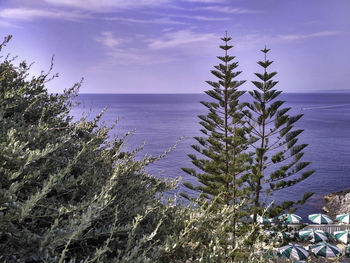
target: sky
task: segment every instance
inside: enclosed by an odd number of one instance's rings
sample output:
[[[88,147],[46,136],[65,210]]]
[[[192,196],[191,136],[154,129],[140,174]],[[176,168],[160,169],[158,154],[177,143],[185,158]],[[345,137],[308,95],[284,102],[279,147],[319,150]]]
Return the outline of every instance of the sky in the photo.
[[[18,56],[17,61],[25,60],[32,65],[31,74],[39,74],[42,70],[46,71],[50,66],[51,58],[54,54],[54,73],[58,72],[60,77],[46,84],[50,92],[61,92],[84,78],[80,93],[201,93],[210,88],[204,81],[215,79],[209,71],[219,62],[216,56],[224,55],[219,46],[226,31],[232,37],[230,55],[236,56],[239,65],[238,70],[243,72],[236,80],[248,80],[241,89],[250,90],[254,87],[250,82],[257,79],[253,73],[262,71],[256,62],[264,58],[260,50],[266,46],[271,49],[268,59],[275,61],[270,68],[278,73],[275,79],[279,81],[277,88],[285,92],[301,92],[350,90],[349,78],[350,72],[350,0],[0,0],[0,38],[10,34],[14,36],[11,41],[2,51],[2,55]]]

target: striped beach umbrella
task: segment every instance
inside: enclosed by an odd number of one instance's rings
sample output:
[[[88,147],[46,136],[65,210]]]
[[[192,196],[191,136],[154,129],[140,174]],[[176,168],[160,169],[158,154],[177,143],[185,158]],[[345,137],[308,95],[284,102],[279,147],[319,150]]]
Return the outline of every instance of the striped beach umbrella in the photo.
[[[337,255],[341,255],[342,254],[342,250],[336,246],[330,244],[325,242],[320,242],[320,243],[313,245],[310,247],[312,252],[317,256],[328,257],[337,257]]]
[[[257,215],[257,222],[261,224],[269,223],[273,222],[273,219],[265,218],[259,215]],[[253,221],[254,218],[254,215],[250,215],[250,217]]]
[[[308,216],[308,218],[311,222],[319,224],[328,224],[333,223],[333,220],[328,216],[324,214],[312,214]]]
[[[341,214],[336,216],[336,220],[343,223],[350,224],[350,214]]]
[[[320,230],[315,230],[311,229],[309,230],[299,231],[299,237],[302,239],[308,239],[310,238],[312,243],[315,243],[325,241],[328,239],[327,236],[327,235],[324,231]]]
[[[290,243],[290,244],[287,245],[280,248],[278,248],[278,253],[279,257],[286,258],[293,258],[297,260],[302,260],[307,259],[307,258],[309,254],[307,250],[303,247],[299,245]]]
[[[349,244],[350,242],[350,230],[346,230],[342,231],[338,231],[334,232],[334,238],[346,244]]]
[[[288,224],[297,224],[302,222],[302,218],[299,216],[295,214],[283,214],[277,218],[279,219],[279,220],[284,222]]]

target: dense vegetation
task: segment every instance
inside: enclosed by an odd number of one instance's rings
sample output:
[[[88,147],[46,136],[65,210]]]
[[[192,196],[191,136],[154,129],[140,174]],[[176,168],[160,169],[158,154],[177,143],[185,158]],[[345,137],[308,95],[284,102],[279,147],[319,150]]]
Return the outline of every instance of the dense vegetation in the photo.
[[[144,171],[144,166],[155,159],[148,156],[137,162],[134,158],[135,152],[128,153],[122,152],[123,138],[110,140],[108,136],[109,128],[97,125],[101,115],[90,121],[83,119],[74,123],[69,113],[78,90],[80,82],[60,95],[48,94],[44,84],[50,80],[49,73],[29,79],[27,63],[22,62],[16,67],[11,59],[5,58],[0,67],[0,118],[1,172],[0,193],[1,206],[0,221],[0,239],[1,261],[40,262],[54,262],[68,258],[84,259],[105,261],[105,258],[123,259],[127,254],[131,258],[138,258],[138,254],[133,255],[135,248],[144,246],[153,239],[153,233],[161,220],[160,205],[156,195],[169,188],[170,184],[152,177]]]
[[[76,84],[62,94],[50,94],[45,87],[46,83],[57,77],[51,74],[52,69],[36,77],[29,76],[30,66],[25,62],[16,63],[15,59],[3,56],[0,65],[0,256],[1,262],[238,262],[242,260],[249,262],[266,262],[263,250],[271,248],[273,240],[266,240],[262,226],[248,220],[249,213],[256,210],[249,199],[252,192],[260,186],[251,187],[252,167],[256,167],[254,153],[248,152],[249,143],[256,141],[251,135],[253,125],[246,120],[244,109],[238,98],[244,93],[236,89],[244,82],[233,80],[240,72],[234,72],[238,62],[228,63],[235,58],[228,55],[230,37],[225,36],[224,57],[219,57],[221,62],[212,73],[218,78],[218,82],[208,82],[214,88],[206,93],[218,102],[202,102],[211,112],[206,116],[201,116],[204,138],[196,138],[202,148],[194,146],[197,151],[206,156],[206,160],[197,160],[195,156],[191,156],[194,164],[205,173],[200,175],[193,169],[185,170],[198,177],[203,185],[196,189],[203,194],[184,205],[180,200],[164,199],[163,192],[176,187],[178,183],[155,178],[146,172],[145,167],[163,157],[146,156],[135,160],[135,155],[141,151],[141,147],[132,152],[125,152],[123,147],[127,134],[121,138],[110,138],[108,134],[113,127],[107,127],[100,124],[103,112],[91,121],[83,118],[75,122],[70,114],[81,83]],[[258,202],[260,214],[267,212],[265,207]],[[0,46],[0,51],[10,41],[9,36]],[[221,131],[211,126],[222,127]]]

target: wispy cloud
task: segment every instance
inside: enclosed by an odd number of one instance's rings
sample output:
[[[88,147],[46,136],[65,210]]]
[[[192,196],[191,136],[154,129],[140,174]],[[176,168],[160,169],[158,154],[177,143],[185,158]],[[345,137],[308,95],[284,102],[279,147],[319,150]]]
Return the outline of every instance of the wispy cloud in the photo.
[[[161,64],[168,63],[176,60],[176,58],[157,53],[154,53],[137,48],[116,48],[109,50],[105,53],[109,58],[109,63],[119,65],[142,65]]]
[[[149,44],[149,48],[156,50],[168,48],[181,47],[197,44],[205,42],[210,42],[215,41],[217,40],[217,36],[211,33],[196,33],[190,30],[179,30],[181,31],[170,32],[165,34],[163,38],[159,39],[152,39],[148,40]]]
[[[263,47],[266,43],[267,45],[276,44],[285,44],[302,40],[306,40],[315,38],[326,37],[336,36],[341,34],[341,32],[335,31],[322,31],[306,34],[290,34],[268,35],[263,35],[255,33],[251,34],[240,35],[233,37],[233,44],[237,50],[245,50],[253,48]]]
[[[341,33],[337,31],[320,31],[320,32],[305,34],[292,34],[282,35],[278,35],[277,38],[281,40],[292,41],[305,39],[323,37],[339,35]]]
[[[170,14],[167,16],[172,17],[183,18],[191,20],[206,21],[227,21],[232,19],[228,17],[213,17],[209,16],[193,15],[175,14]]]
[[[88,10],[96,12],[107,12],[116,11],[121,8],[133,8],[142,7],[157,6],[163,4],[169,3],[171,0],[127,0],[129,1],[123,0],[45,0],[45,2],[51,4],[59,6],[63,6],[85,10]]]
[[[260,13],[256,10],[235,7],[223,6],[214,5],[212,6],[205,6],[198,9],[212,11],[217,12],[229,14],[249,14]]]
[[[101,43],[106,47],[109,48],[114,48],[124,42],[127,42],[127,40],[123,39],[116,38],[113,32],[107,31],[100,33],[100,36],[98,36],[94,39],[98,42]]]
[[[188,20],[207,21],[227,21],[232,19],[228,17],[212,17],[208,16],[192,15],[172,14],[168,14],[167,17],[154,18],[146,19],[135,18],[119,17],[109,17],[105,18],[105,20],[110,21],[118,21],[127,23],[148,24],[170,25],[184,25],[188,24],[187,22],[177,20],[170,18],[184,18]]]
[[[144,48],[139,48],[133,47],[129,44],[126,47],[125,43],[131,43],[133,41],[131,39],[117,38],[113,32],[109,31],[101,32],[100,35],[94,38],[94,40],[102,44],[105,50],[105,54],[108,59],[102,64],[109,65],[111,64],[116,65],[137,65],[158,64],[165,63],[175,60],[171,57],[160,54],[158,54],[147,49],[146,45]],[[134,37],[138,38],[138,41],[142,41],[146,37],[143,35],[137,35]]]
[[[88,15],[80,12],[74,11],[51,10],[45,9],[37,9],[15,8],[8,8],[0,11],[0,18],[6,19],[17,20],[32,20],[45,18],[46,19],[55,19],[75,21],[80,21],[81,19],[89,17]]]
[[[202,56],[203,54],[207,54],[213,51],[213,47],[216,47],[219,37],[210,33],[200,34],[202,33],[196,33],[190,30],[180,30],[178,31],[165,32],[165,34],[157,38],[150,38],[144,35],[137,36],[137,42],[130,39],[120,39],[115,37],[114,33],[107,31],[108,32],[103,32],[97,37],[95,37],[95,41],[101,43],[105,49],[105,53],[109,64],[129,65],[136,64],[140,65],[153,64],[162,64],[180,60],[185,58],[187,59],[191,56]],[[133,46],[133,43],[144,43],[139,47]],[[171,48],[171,53],[167,52]],[[124,43],[128,43],[128,45],[124,45]]]
[[[179,21],[178,21],[171,19],[167,17],[158,18],[148,19],[137,19],[133,18],[117,17],[108,17],[110,18],[106,18],[106,20],[113,21],[119,21],[129,23],[147,24],[151,24],[170,25],[183,25],[187,23]]]
[[[0,20],[0,27],[5,27],[14,28],[18,28],[18,26],[9,22],[4,20]]]
[[[200,16],[186,16],[188,17],[182,16],[183,18],[194,19],[192,20],[207,21],[227,21],[232,19],[228,17],[216,17]]]

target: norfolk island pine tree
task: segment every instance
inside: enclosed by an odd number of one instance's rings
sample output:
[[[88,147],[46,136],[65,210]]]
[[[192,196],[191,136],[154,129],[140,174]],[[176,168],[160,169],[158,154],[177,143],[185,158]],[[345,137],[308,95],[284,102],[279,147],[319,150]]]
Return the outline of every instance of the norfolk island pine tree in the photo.
[[[200,192],[200,197],[209,198],[216,196],[220,196],[218,204],[230,205],[234,205],[240,201],[243,196],[243,174],[248,171],[250,155],[246,153],[248,142],[246,137],[248,128],[244,125],[242,109],[239,99],[245,92],[237,90],[245,81],[235,80],[241,71],[234,71],[238,66],[238,62],[231,62],[236,58],[227,53],[233,47],[228,43],[232,38],[226,36],[221,39],[225,43],[219,47],[224,51],[224,56],[218,56],[220,62],[211,73],[216,77],[217,81],[206,81],[212,88],[204,93],[208,95],[213,99],[209,102],[200,102],[210,111],[205,115],[199,115],[201,121],[203,137],[193,137],[200,144],[196,145],[192,145],[192,148],[204,158],[198,159],[194,153],[188,155],[197,169],[182,168],[186,173],[197,178],[201,185],[195,187],[189,182],[183,184],[188,188]],[[236,221],[236,216],[233,223],[233,234],[235,237]],[[188,195],[182,194],[185,198],[189,199]]]
[[[245,103],[247,108],[244,112],[248,120],[247,123],[250,129],[250,134],[255,142],[252,146],[255,150],[255,157],[251,169],[249,184],[250,184],[254,210],[254,221],[259,212],[266,204],[261,203],[264,184],[269,184],[266,190],[267,194],[271,194],[276,191],[290,187],[304,180],[313,174],[314,170],[303,171],[311,162],[300,161],[304,154],[302,151],[308,144],[297,144],[298,140],[297,136],[304,131],[301,129],[294,130],[294,125],[303,115],[290,116],[287,114],[291,108],[282,108],[284,101],[275,99],[283,92],[273,89],[278,82],[271,79],[278,73],[276,72],[267,73],[267,68],[274,62],[267,59],[267,54],[270,50],[265,47],[262,51],[264,54],[264,61],[257,62],[263,69],[263,74],[258,73],[254,74],[261,80],[252,82],[256,88],[249,93],[253,100],[253,103]],[[271,216],[276,216],[286,211],[292,212],[296,210],[296,205],[302,205],[313,193],[305,193],[301,199],[297,201],[285,201],[278,205],[275,205],[269,209]],[[266,170],[271,166],[271,171]]]

